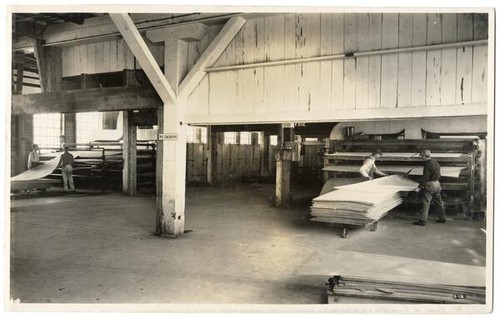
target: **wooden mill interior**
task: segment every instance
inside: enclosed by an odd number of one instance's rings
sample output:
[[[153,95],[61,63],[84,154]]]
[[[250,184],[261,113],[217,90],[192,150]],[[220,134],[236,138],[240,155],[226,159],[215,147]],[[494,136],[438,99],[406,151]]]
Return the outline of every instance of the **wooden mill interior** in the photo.
[[[490,311],[492,304],[491,268],[493,139],[493,10],[432,10],[428,12],[320,9],[273,12],[185,10],[136,11],[111,7],[105,12],[64,12],[13,10],[8,14],[12,27],[12,71],[10,115],[6,132],[10,145],[10,197],[8,201],[9,243],[8,306],[13,310],[26,310],[28,304],[76,304],[77,311],[112,304],[158,305],[164,310],[198,311],[208,304],[222,306],[220,310],[263,310],[257,305],[279,305],[280,310],[342,311],[347,304],[361,313],[369,303],[383,311],[393,305],[408,313],[416,310],[461,312]],[[426,226],[412,225],[419,217],[423,198],[414,190],[424,177],[422,152],[428,149],[441,168],[440,185],[447,223],[441,224],[432,203]],[[382,154],[375,164],[388,175],[368,181],[362,178],[360,167],[377,148]],[[71,167],[76,191],[67,193],[61,178],[67,174],[59,162],[64,146],[75,157]],[[33,143],[40,147],[39,166],[27,169]]]

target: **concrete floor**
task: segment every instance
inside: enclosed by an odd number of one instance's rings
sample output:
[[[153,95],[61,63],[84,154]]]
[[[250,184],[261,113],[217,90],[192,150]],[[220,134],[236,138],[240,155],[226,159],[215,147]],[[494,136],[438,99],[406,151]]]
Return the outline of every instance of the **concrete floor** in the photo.
[[[118,193],[104,194],[83,193],[69,196],[49,194],[11,200],[11,298],[18,299],[23,303],[191,303],[208,304],[326,304],[325,283],[329,277],[315,276],[300,276],[295,274],[315,251],[332,251],[341,250],[390,255],[472,265],[485,265],[486,245],[485,225],[483,221],[452,220],[446,224],[431,223],[425,227],[414,226],[405,211],[393,212],[380,221],[376,233],[363,228],[351,230],[345,240],[339,236],[339,227],[329,224],[310,222],[307,218],[310,192],[296,190],[293,209],[277,209],[272,206],[273,185],[245,184],[219,188],[200,187],[187,189],[185,235],[177,238],[156,237],[152,235],[155,219],[155,201],[152,195],[126,197]]]

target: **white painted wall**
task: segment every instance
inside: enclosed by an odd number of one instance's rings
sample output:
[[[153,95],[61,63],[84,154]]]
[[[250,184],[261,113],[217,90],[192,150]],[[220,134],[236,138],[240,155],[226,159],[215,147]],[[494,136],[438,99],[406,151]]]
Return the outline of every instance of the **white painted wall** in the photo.
[[[487,45],[474,46],[402,53],[274,66],[263,66],[244,69],[208,73],[188,100],[188,123],[283,121],[317,121],[383,118],[388,114],[393,118],[469,115],[486,114],[487,90]],[[383,49],[412,47],[483,39],[487,39],[487,24],[482,16],[471,14],[330,13],[289,13],[270,17],[248,20],[215,64],[216,67],[322,56],[348,52],[359,52]],[[438,114],[435,109],[427,107],[441,108],[442,112]]]

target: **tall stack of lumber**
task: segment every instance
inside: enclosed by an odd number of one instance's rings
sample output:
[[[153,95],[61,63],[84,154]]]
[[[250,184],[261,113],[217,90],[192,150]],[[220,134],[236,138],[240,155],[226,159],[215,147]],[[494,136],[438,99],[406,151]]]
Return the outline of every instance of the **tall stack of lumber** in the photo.
[[[440,284],[428,284],[410,283],[387,281],[372,279],[339,276],[335,276],[329,279],[330,289],[328,292],[329,296],[359,297],[364,298],[380,299],[424,303],[463,304],[485,304],[485,287],[471,286],[463,286]]]
[[[311,212],[312,220],[321,222],[345,224],[360,225],[364,225],[372,223],[380,219],[392,209],[402,203],[400,192],[405,191],[411,191],[417,187],[417,183],[402,176],[398,175],[393,175],[377,179],[348,185],[338,186],[332,191],[313,199],[313,203],[311,207]]]

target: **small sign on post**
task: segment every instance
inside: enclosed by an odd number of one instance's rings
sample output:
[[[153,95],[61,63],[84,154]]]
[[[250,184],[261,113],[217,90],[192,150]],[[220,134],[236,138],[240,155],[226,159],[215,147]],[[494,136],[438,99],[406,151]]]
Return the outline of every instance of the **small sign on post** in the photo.
[[[158,138],[159,140],[163,140],[172,141],[177,140],[177,134],[175,133],[159,133]]]

